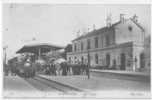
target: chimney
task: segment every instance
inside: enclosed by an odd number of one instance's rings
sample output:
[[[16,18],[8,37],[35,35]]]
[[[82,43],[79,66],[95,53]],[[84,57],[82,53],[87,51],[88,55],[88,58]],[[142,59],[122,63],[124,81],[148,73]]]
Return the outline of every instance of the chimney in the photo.
[[[136,14],[133,16],[133,20],[136,22],[138,22],[138,16]]]
[[[80,37],[80,30],[78,30],[76,35],[78,36],[76,37]]]
[[[107,27],[111,27],[111,15],[110,13],[107,17],[106,21]]]
[[[125,17],[124,19],[125,14],[120,14],[120,22],[124,23],[125,19]]]

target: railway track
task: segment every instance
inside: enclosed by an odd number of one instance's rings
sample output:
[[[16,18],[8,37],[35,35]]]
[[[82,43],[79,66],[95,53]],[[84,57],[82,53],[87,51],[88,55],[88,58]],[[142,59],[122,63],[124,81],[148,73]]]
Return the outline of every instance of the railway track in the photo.
[[[63,93],[72,92],[84,92],[81,90],[76,88],[66,85],[60,83],[50,80],[37,76],[36,77],[28,79],[26,79],[26,81],[36,88],[41,91],[48,92],[53,92],[51,91],[60,92],[65,92]]]

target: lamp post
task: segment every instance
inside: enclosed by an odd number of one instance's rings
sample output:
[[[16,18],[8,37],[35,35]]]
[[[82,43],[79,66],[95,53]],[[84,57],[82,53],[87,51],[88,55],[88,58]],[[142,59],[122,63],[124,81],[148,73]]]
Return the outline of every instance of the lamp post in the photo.
[[[41,58],[41,48],[38,48],[38,60],[42,59]]]
[[[87,71],[88,79],[90,79],[90,58],[89,49],[88,52],[87,56],[89,57],[87,57],[88,59]]]

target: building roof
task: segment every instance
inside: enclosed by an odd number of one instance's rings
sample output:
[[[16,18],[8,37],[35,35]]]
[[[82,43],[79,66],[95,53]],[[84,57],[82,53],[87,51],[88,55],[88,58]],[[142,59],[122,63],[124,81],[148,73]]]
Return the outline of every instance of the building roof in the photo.
[[[119,21],[117,22],[111,25],[113,26],[109,27],[106,26],[102,28],[95,30],[92,31],[87,33],[87,34],[81,36],[76,38],[77,39],[72,40],[72,42],[78,40],[82,39],[83,38],[89,37],[93,35],[101,34],[107,31],[109,31],[115,28],[113,27],[117,25],[121,22]],[[132,19],[131,17],[130,20],[135,24],[143,31],[145,31],[143,27],[137,22]],[[125,19],[128,20],[129,20],[129,19]]]
[[[93,35],[97,35],[105,32],[111,30],[113,30],[115,25],[119,24],[121,22],[119,21],[111,25],[111,27],[108,27],[106,26],[99,29],[95,30],[92,31],[87,33],[87,34],[81,36],[71,41],[81,40],[80,39],[92,36]]]
[[[31,53],[38,54],[39,47],[41,49],[41,53],[46,53],[50,51],[51,50],[56,50],[64,48],[60,46],[59,46],[46,43],[36,43],[38,44],[33,44],[25,45],[15,53]]]
[[[120,48],[132,47],[134,45],[133,42],[128,42],[124,43],[112,45],[104,48],[102,48],[91,49],[89,50],[90,52],[94,51],[107,50],[111,49]],[[68,55],[81,53],[82,52],[86,52],[87,53],[89,51],[85,50],[87,51],[74,52],[69,52],[67,53]]]
[[[145,29],[140,25],[141,24],[135,21],[131,18],[129,19],[134,23],[143,31],[145,31]]]

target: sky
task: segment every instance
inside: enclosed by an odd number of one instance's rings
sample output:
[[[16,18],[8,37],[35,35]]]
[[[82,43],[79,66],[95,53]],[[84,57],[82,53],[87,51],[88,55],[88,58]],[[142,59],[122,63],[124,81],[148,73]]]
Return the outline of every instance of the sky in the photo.
[[[2,22],[3,26],[3,46],[8,46],[7,51],[7,57],[10,58],[14,56],[16,51],[21,48],[24,44],[27,44],[32,42],[49,43],[62,46],[66,46],[72,40],[77,37],[77,33],[80,29],[80,34],[87,32],[89,27],[89,31],[93,30],[93,25],[95,25],[96,29],[103,27],[106,25],[106,18],[110,13],[112,16],[112,23],[119,21],[119,17],[121,13],[125,14],[126,17],[131,17],[135,14],[139,17],[139,21],[141,25],[145,28],[146,32],[146,34],[150,34],[150,16],[151,18],[150,9],[150,5],[132,4],[128,4],[124,5],[120,4],[119,5],[113,4],[109,4],[105,5],[101,4],[100,5],[94,4],[88,4],[90,5],[84,4],[18,4],[12,3],[14,4],[6,3],[8,4],[3,4]],[[32,40],[33,38],[37,39],[33,42]]]

